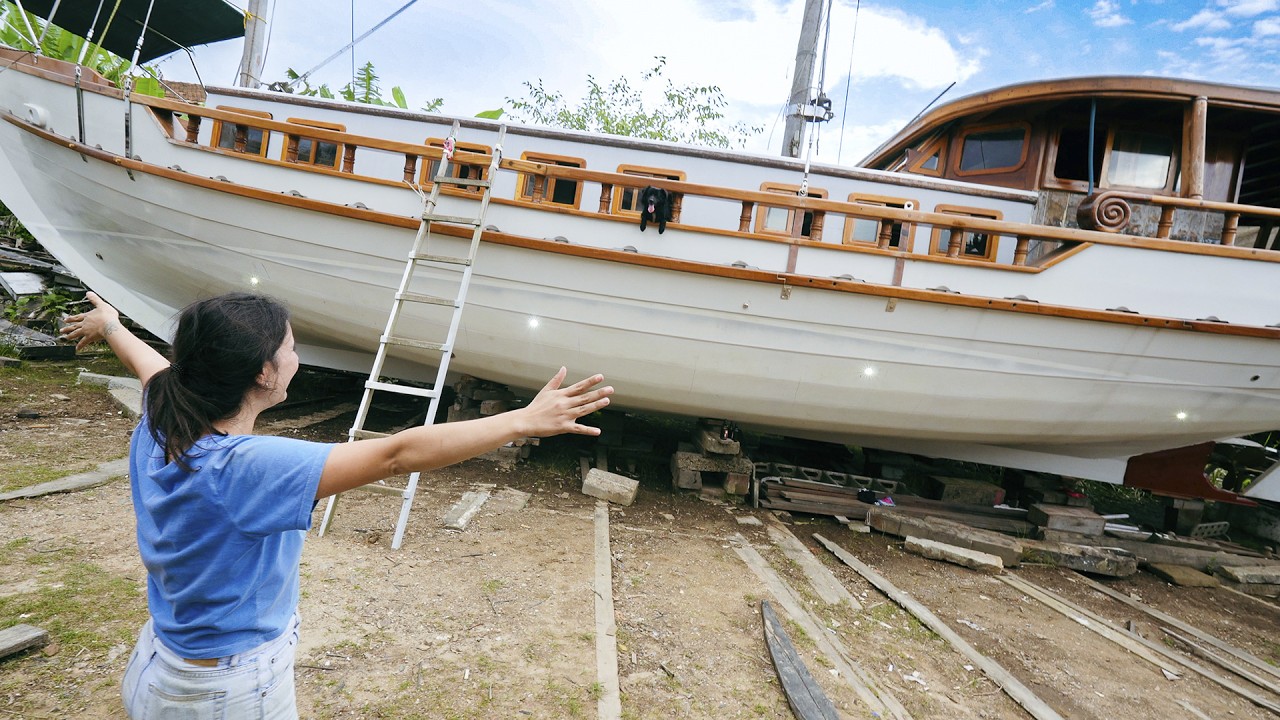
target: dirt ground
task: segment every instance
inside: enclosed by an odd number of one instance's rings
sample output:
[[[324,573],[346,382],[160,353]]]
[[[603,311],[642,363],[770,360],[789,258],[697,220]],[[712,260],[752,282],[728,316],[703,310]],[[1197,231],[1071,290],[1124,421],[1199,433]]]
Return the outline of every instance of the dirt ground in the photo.
[[[614,452],[611,470],[638,473],[642,484],[634,506],[609,508],[610,548],[623,718],[791,718],[762,637],[759,601],[777,599],[735,552],[729,537],[740,532],[794,591],[862,673],[916,718],[1012,719],[1030,717],[969,661],[816,543],[810,535],[818,531],[873,567],[1029,687],[1063,717],[1084,719],[1271,718],[1276,715],[1192,673],[1170,681],[1158,668],[988,575],[906,554],[895,537],[854,533],[826,518],[791,517],[789,527],[862,603],[862,610],[824,604],[761,526],[739,524],[742,515],[768,520],[768,512],[671,490],[663,438],[632,453]],[[546,440],[529,461],[512,467],[479,459],[424,476],[401,550],[389,549],[398,500],[361,492],[343,496],[329,534],[309,537],[301,566],[303,635],[297,671],[300,712],[304,718],[592,718],[602,691],[596,673],[593,499],[580,493],[579,457],[597,454],[590,440]],[[136,630],[146,618],[143,569],[137,557],[127,481],[121,478],[91,490],[0,503],[0,629],[19,622],[46,628],[54,639],[47,648],[0,660],[0,718],[123,718],[117,688]],[[78,362],[0,369],[0,491],[82,470],[125,454],[131,424],[101,390],[75,385]],[[1143,573],[1105,583],[1274,664],[1280,663],[1280,613],[1276,605],[1213,589],[1175,588]],[[326,410],[355,398],[344,381],[304,377],[286,408],[265,417],[261,430],[327,441],[340,441],[352,416]],[[1075,573],[1051,567],[1023,567],[1014,572],[1122,625],[1133,619],[1141,635],[1162,643],[1158,623],[1090,589]],[[795,621],[786,626],[808,667],[846,718],[872,717],[854,689]],[[463,493],[488,484],[498,499],[518,489],[531,495],[520,510],[488,504],[463,533],[444,530],[440,520]],[[636,439],[664,427],[622,430]],[[389,427],[404,419],[393,406],[385,415]],[[1275,704],[1280,697],[1252,687]],[[40,417],[19,419],[20,408]]]

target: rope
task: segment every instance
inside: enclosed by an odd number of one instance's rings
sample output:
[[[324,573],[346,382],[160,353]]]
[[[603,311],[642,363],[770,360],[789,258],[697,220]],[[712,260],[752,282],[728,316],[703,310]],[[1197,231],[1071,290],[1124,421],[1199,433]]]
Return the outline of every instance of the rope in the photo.
[[[844,136],[848,114],[847,110],[849,98],[852,73],[852,69],[857,30],[860,13],[860,0],[856,1],[853,31],[850,48],[849,64],[846,79],[846,90],[841,115],[842,119],[840,135],[837,154],[837,164],[841,163]]]

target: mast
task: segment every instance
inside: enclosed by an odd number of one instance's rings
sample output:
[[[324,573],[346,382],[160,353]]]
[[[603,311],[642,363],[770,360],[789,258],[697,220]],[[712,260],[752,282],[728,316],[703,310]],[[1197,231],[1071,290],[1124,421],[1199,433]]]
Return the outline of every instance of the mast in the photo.
[[[245,35],[242,57],[237,76],[236,84],[241,87],[256,88],[261,85],[261,74],[264,61],[267,0],[248,0],[248,7],[246,12]]]
[[[823,0],[806,0],[801,31],[797,45],[796,62],[783,139],[782,154],[786,157],[798,158],[802,144],[804,129],[809,118],[805,111],[812,101],[813,74],[816,62],[819,34],[821,24]]]

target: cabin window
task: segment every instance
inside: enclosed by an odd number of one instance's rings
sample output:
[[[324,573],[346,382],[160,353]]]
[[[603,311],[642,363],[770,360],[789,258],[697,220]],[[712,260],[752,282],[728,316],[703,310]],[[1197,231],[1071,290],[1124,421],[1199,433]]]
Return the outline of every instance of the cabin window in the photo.
[[[927,142],[918,150],[908,150],[907,164],[905,170],[910,173],[928,175],[940,177],[944,166],[944,160],[945,138],[940,137]]]
[[[1167,186],[1173,158],[1173,141],[1168,135],[1135,131],[1116,131],[1112,141],[1107,172],[1107,185],[1112,186],[1122,186],[1153,189],[1161,189]]]
[[[807,210],[803,212],[803,216],[798,218],[795,208],[762,205],[757,208],[755,223],[755,232],[774,235],[793,236],[816,240],[821,237],[814,237],[815,218],[822,215]],[[794,196],[801,190],[799,185],[766,182],[760,185],[760,191]],[[807,192],[809,197],[824,198],[829,197],[826,190],[810,187]],[[799,227],[795,227],[798,219]]]
[[[542,196],[543,201],[578,208],[582,190],[582,182],[566,178],[544,178],[527,173],[521,173],[517,193],[517,200],[533,201],[538,183],[542,182],[550,185],[543,189]],[[526,161],[577,168],[585,168],[585,159],[539,153],[524,152],[521,157]]]
[[[487,178],[489,162],[470,163],[460,162],[455,159],[449,162],[449,177],[482,180]],[[430,188],[439,170],[441,159],[430,158],[425,161],[421,174],[421,183],[425,188]],[[455,152],[491,155],[492,149],[488,146],[479,144],[455,141]],[[440,191],[446,194],[462,195],[483,193],[483,188],[475,186],[455,186],[446,184]],[[428,147],[444,149],[444,138],[427,138],[425,143]]]
[[[266,157],[271,132],[261,128],[248,125],[239,126],[235,123],[215,120],[212,132],[216,147],[233,151]],[[225,106],[217,106],[216,109],[239,113],[239,114],[271,119],[272,115],[268,112]],[[245,129],[242,137],[238,137],[237,126]]]
[[[869,244],[887,248],[910,250],[913,231],[913,226],[909,223],[891,222],[885,223],[872,219],[846,216],[843,244]],[[855,193],[851,193],[848,197],[849,202],[858,204],[909,210],[915,210],[920,206],[916,201],[898,198]]]
[[[996,248],[996,237],[989,233],[981,231],[970,231],[934,226],[931,237],[931,254],[938,255],[990,260],[994,259]],[[1002,213],[994,210],[945,205],[938,205],[935,209],[936,213],[998,220],[1002,219]]]
[[[1029,128],[1023,124],[1015,124],[967,129],[962,133],[959,141],[961,150],[957,171],[958,175],[1006,172],[1018,169],[1025,161]]]
[[[1053,169],[1054,177],[1063,180],[1070,180],[1089,183],[1089,134],[1087,125],[1064,127],[1059,133]],[[1105,129],[1095,128],[1093,148],[1093,183],[1098,184],[1101,178],[1101,172],[1106,146]]]
[[[292,134],[288,136],[283,156],[284,161],[338,169],[342,154],[342,144]],[[337,124],[296,118],[288,118],[290,123],[340,132],[345,132],[345,126]]]
[[[680,171],[630,165],[618,165],[617,173],[634,176],[681,181],[686,180],[686,172]],[[639,215],[639,210],[635,205],[638,188],[615,186],[612,201],[612,214],[622,214]],[[672,222],[679,222],[680,195],[672,192]]]

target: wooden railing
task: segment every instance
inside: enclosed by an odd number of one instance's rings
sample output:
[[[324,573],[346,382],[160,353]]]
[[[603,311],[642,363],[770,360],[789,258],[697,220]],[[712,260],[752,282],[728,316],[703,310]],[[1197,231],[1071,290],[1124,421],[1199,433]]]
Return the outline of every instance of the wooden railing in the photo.
[[[1255,217],[1269,219],[1273,224],[1280,223],[1280,209],[1258,206],[1155,195],[1124,191],[1107,191],[1086,199],[1079,207],[1078,220],[1082,227],[1113,232],[1123,231],[1130,221],[1132,214],[1131,202],[1140,202],[1160,208],[1161,212],[1157,227],[1156,238],[1170,238],[1176,209],[1222,213],[1224,222],[1219,244],[1225,246],[1234,246],[1241,217]]]
[[[856,251],[889,253],[915,259],[943,259],[992,266],[995,262],[959,253],[964,233],[986,233],[997,246],[991,257],[999,257],[999,243],[1014,241],[1011,267],[1027,267],[1032,240],[1054,244],[1055,251],[1041,254],[1034,264],[1043,264],[1047,256],[1059,256],[1067,249],[1085,244],[1136,246],[1165,251],[1215,254],[1280,262],[1280,253],[1229,246],[1209,246],[1165,239],[1167,235],[1152,239],[1097,230],[1054,227],[951,214],[910,210],[845,201],[725,187],[507,158],[501,161],[500,169],[533,176],[535,181],[530,204],[547,203],[546,192],[553,178],[600,184],[598,209],[574,212],[596,216],[610,216],[614,188],[660,187],[672,192],[676,220],[687,196],[695,196],[739,205],[736,226],[714,227],[681,224],[684,229],[721,234],[744,234],[756,238],[797,243],[821,243],[827,214],[877,222],[876,242],[840,245]],[[416,185],[419,162],[441,158],[441,148],[354,134],[152,97],[137,97],[136,102],[150,106],[171,126],[173,140],[198,145],[202,117],[235,125],[237,138],[250,127],[284,134],[292,146],[300,136],[338,144],[344,149],[341,171],[302,163],[287,163],[300,170],[329,174],[341,173],[382,184]],[[947,256],[903,251],[889,247],[894,226],[914,225],[950,230],[954,235]],[[808,237],[752,233],[751,221],[760,206],[812,213]],[[1168,213],[1179,207],[1192,207],[1229,213],[1228,223],[1233,229],[1241,214],[1280,217],[1280,210],[1171,198],[1150,198],[1151,203],[1168,201]],[[356,172],[363,149],[404,155],[402,176],[394,179],[363,175]],[[489,155],[457,151],[452,162],[467,165],[488,165]],[[282,164],[276,161],[245,154],[245,160]],[[175,115],[186,116],[185,124],[174,123]]]

